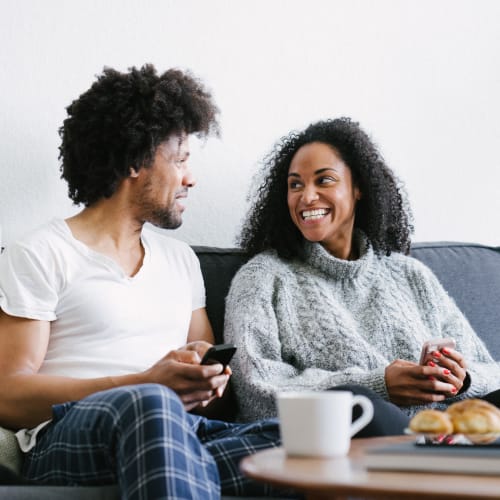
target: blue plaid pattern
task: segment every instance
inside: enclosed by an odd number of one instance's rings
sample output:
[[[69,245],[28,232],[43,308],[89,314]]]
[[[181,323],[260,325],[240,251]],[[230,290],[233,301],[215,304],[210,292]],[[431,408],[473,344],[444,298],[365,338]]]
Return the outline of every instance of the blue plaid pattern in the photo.
[[[270,419],[244,424],[235,424],[219,421],[203,419],[198,428],[198,436],[205,447],[213,456],[218,466],[222,491],[224,495],[247,496],[294,496],[290,490],[281,490],[269,485],[258,483],[243,476],[239,470],[239,463],[242,458],[258,451],[280,445],[279,430],[279,424],[277,419]]]
[[[123,499],[146,500],[171,498],[208,500],[220,498],[221,493],[238,495],[271,494],[272,489],[243,477],[239,471],[238,464],[241,458],[260,449],[279,445],[279,425],[275,419],[248,424],[237,424],[207,419],[186,413],[178,396],[171,390],[156,383],[123,387],[96,393],[80,401],[53,406],[53,421],[38,435],[37,444],[26,456],[23,471],[26,477],[55,485],[90,485],[118,483]]]

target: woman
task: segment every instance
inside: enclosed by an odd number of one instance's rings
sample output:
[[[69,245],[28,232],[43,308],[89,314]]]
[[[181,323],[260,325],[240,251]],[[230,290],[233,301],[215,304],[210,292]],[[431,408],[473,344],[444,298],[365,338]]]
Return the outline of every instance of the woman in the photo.
[[[311,124],[304,132],[290,134],[277,145],[265,164],[265,177],[242,230],[240,244],[253,258],[241,268],[233,280],[226,307],[225,339],[239,347],[233,364],[234,382],[243,421],[276,415],[275,393],[284,390],[321,390],[342,387],[364,386],[379,396],[375,414],[384,419],[384,414],[399,414],[389,426],[395,432],[400,432],[411,416],[424,407],[441,408],[463,398],[480,397],[499,387],[500,369],[458,308],[429,269],[409,256],[411,225],[411,216],[397,180],[366,133],[348,117]],[[434,337],[454,337],[457,349],[442,349],[424,366],[417,364],[423,342]]]

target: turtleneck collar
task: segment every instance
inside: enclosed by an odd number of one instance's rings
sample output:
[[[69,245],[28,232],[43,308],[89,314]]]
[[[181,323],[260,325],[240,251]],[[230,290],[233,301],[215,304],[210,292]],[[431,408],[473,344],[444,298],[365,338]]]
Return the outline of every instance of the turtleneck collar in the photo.
[[[369,270],[372,268],[372,264],[374,257],[373,249],[364,233],[359,230],[355,230],[353,237],[353,245],[357,250],[359,257],[357,260],[346,260],[337,258],[332,255],[319,243],[306,241],[304,245],[305,257],[306,262],[330,276],[336,279],[342,280],[347,279],[358,279],[368,274]]]

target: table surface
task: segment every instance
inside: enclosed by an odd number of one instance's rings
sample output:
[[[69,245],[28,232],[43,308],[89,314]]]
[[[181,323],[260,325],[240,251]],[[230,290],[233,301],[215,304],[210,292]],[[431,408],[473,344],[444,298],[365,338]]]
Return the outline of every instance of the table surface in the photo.
[[[244,474],[255,479],[280,486],[292,487],[305,493],[308,499],[341,498],[350,495],[373,498],[430,498],[455,500],[462,499],[500,498],[500,476],[486,476],[420,472],[367,471],[362,464],[362,455],[368,447],[415,439],[411,436],[393,436],[380,438],[356,439],[352,441],[351,450],[347,457],[323,459],[317,458],[287,457],[282,447],[259,452],[244,459],[240,466]]]

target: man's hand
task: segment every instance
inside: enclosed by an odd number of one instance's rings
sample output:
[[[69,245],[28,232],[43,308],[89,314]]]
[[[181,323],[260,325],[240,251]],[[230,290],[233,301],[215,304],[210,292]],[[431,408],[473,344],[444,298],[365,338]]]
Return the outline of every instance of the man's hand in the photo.
[[[207,365],[199,365],[204,353],[212,345],[204,341],[194,341],[179,349],[170,352],[145,373],[148,381],[164,385],[175,391],[182,400],[187,411],[199,406],[206,406],[214,399],[222,396],[231,375],[229,367],[222,373],[223,368],[221,364]]]
[[[202,407],[206,407],[213,399],[217,398],[221,398],[227,386],[229,379],[232,374],[232,370],[229,366],[223,367],[222,364],[215,364],[218,368],[218,374],[223,374],[227,375],[227,381],[222,385],[217,387],[213,396],[208,400],[203,401],[201,404]],[[190,342],[184,346],[181,350],[185,350],[194,351],[198,353],[199,359],[197,362],[199,364],[208,349],[212,347],[213,345],[205,341],[199,340],[201,341],[194,341]]]
[[[449,397],[454,396],[460,389],[456,386],[461,384],[456,376],[452,374],[450,369],[434,364],[434,366],[423,366],[413,362],[397,359],[386,367],[385,374],[386,385],[390,400],[394,403],[403,406],[428,403],[442,401]]]
[[[202,340],[197,340],[188,343],[184,346],[179,349],[180,350],[193,351],[197,353],[199,357],[198,365],[205,353],[208,349],[212,347],[212,344],[206,341]]]

